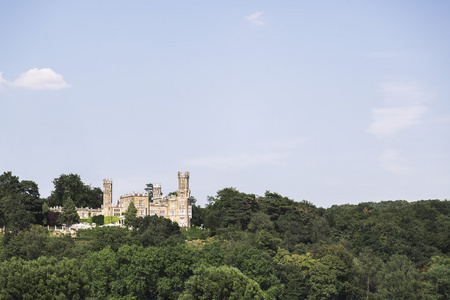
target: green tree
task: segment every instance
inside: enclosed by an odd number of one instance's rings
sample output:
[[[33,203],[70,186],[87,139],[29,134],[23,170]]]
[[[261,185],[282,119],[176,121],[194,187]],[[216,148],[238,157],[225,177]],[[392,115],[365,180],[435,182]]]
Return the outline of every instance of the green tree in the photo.
[[[89,285],[88,278],[85,273],[81,270],[77,260],[64,258],[60,260],[43,256],[36,260],[26,261],[14,257],[10,260],[0,263],[0,299],[85,299],[89,294]]]
[[[233,188],[226,188],[217,192],[217,196],[208,198],[209,203],[206,208],[205,226],[210,229],[215,233],[222,228],[232,227],[243,230],[246,229],[250,221],[252,213],[257,211],[258,204],[255,195],[242,193]]]
[[[59,177],[54,179],[53,183],[55,188],[51,194],[48,198],[49,206],[62,206],[66,199],[70,197],[77,207],[81,207],[100,208],[103,202],[103,193],[101,189],[97,187],[92,188],[90,185],[85,185],[82,181],[80,176],[76,174],[63,174]]]
[[[146,216],[142,218],[136,218],[133,223],[133,227],[132,236],[141,244],[146,247],[151,246],[158,246],[168,244],[175,244],[184,242],[180,229],[177,223],[172,222],[170,219],[155,215],[151,216]]]
[[[134,202],[131,202],[126,210],[123,215],[125,216],[125,225],[128,226],[133,226],[135,221],[137,217],[137,213],[138,211],[134,204]]]
[[[365,291],[365,299],[375,299],[375,292],[377,285],[377,280],[376,275],[379,270],[383,264],[383,261],[373,253],[372,249],[368,248],[364,248],[359,255],[355,260],[355,264],[357,277],[356,278],[359,282],[360,289]]]
[[[403,300],[411,300],[418,299],[417,291],[419,286],[419,282],[418,279],[419,275],[412,262],[404,255],[393,255],[390,259],[380,270],[377,274],[377,278],[379,282],[379,285],[377,290],[376,299],[381,300],[390,300],[394,299]]]
[[[265,295],[259,286],[257,282],[249,278],[236,268],[227,266],[213,267],[208,267],[203,265],[195,270],[193,275],[185,284],[185,290],[179,299],[181,300],[222,299],[234,300],[243,299],[265,299]]]
[[[450,258],[437,257],[433,257],[431,267],[426,271],[422,274],[424,281],[423,283],[424,287],[424,292],[423,299],[430,300],[441,300],[450,299]]]
[[[151,183],[147,184],[146,185],[145,191],[149,194],[148,195],[149,202],[152,202],[153,200],[153,184]]]
[[[57,221],[61,224],[67,224],[65,225],[70,226],[73,224],[79,223],[79,219],[80,219],[78,214],[74,203],[70,197],[65,200],[64,206],[62,208],[62,212],[59,216]]]
[[[21,195],[16,194],[12,194],[0,198],[0,227],[5,227],[7,233],[12,232],[10,233],[14,234],[21,230],[26,230],[33,221],[33,216],[31,212],[26,210],[25,206],[21,200]]]
[[[104,225],[104,221],[105,219],[104,215],[96,215],[98,216],[93,216],[92,219],[92,223],[95,223],[97,227],[98,226]]]
[[[5,197],[10,197],[9,200],[4,200],[10,204],[20,206],[20,208],[28,212],[32,218],[30,222],[35,223],[42,224],[43,220],[42,207],[43,202],[40,198],[38,187],[35,182],[26,180],[20,181],[19,177],[12,175],[12,172],[4,172],[0,177],[0,200]],[[0,224],[2,216],[10,219],[8,215],[9,213],[5,206],[3,211],[0,206]],[[3,224],[4,227],[7,224]]]

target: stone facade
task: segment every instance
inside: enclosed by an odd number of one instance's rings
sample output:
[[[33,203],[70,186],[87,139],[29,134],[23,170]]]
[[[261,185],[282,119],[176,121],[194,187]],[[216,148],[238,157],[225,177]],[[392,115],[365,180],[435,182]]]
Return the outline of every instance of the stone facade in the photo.
[[[122,216],[132,201],[137,209],[137,216],[142,217],[149,215],[156,215],[167,218],[174,222],[177,222],[181,228],[191,228],[192,211],[192,207],[190,203],[189,176],[189,172],[178,172],[178,189],[176,195],[162,196],[161,188],[161,184],[153,184],[153,198],[150,203],[148,193],[133,193],[120,196],[118,204],[113,204],[113,200],[112,193],[113,189],[112,185],[113,183],[111,179],[103,179],[103,203],[102,207],[98,209],[88,208],[77,208],[78,215],[83,219],[101,214],[105,216]],[[62,207],[52,207],[52,211],[61,211]]]
[[[176,195],[162,196],[161,188],[161,184],[153,184],[153,197],[152,202],[149,201],[149,197],[147,193],[133,193],[120,196],[119,203],[115,205],[112,202],[112,180],[105,179],[103,183],[104,189],[104,194],[102,210],[104,216],[122,216],[132,201],[137,209],[137,216],[142,217],[148,215],[156,215],[167,218],[174,222],[178,223],[181,228],[191,228],[192,211],[192,207],[190,203],[189,176],[189,172],[178,172],[178,189]]]

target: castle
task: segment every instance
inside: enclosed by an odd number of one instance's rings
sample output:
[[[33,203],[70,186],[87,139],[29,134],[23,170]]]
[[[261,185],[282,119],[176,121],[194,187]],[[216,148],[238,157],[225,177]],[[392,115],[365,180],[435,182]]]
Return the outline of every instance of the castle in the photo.
[[[112,191],[112,179],[103,179],[103,203],[102,207],[97,209],[91,208],[77,208],[78,215],[83,219],[101,214],[105,216],[122,216],[132,201],[137,209],[137,217],[143,217],[149,215],[155,215],[167,218],[176,223],[182,228],[191,228],[192,208],[190,201],[189,178],[189,172],[178,172],[178,189],[175,195],[163,196],[161,190],[161,184],[153,184],[153,197],[150,201],[148,193],[133,193],[120,196],[118,204],[113,204]],[[60,207],[51,209],[60,210]]]

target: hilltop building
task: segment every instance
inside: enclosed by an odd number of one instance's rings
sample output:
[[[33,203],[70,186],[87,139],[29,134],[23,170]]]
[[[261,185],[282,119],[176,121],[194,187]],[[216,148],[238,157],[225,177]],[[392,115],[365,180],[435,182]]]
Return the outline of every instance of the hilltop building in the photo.
[[[189,178],[189,172],[178,172],[178,189],[175,195],[163,196],[161,190],[161,184],[153,184],[153,197],[151,202],[148,193],[133,193],[120,196],[118,204],[113,204],[113,200],[112,193],[113,189],[112,185],[113,183],[111,179],[103,179],[103,203],[102,207],[97,209],[89,208],[76,208],[80,218],[87,218],[91,216],[101,215],[108,216],[122,216],[132,201],[137,209],[137,217],[143,217],[149,215],[156,215],[167,218],[176,223],[182,228],[191,228],[192,208],[190,201]],[[61,211],[61,207],[55,207],[50,210]]]

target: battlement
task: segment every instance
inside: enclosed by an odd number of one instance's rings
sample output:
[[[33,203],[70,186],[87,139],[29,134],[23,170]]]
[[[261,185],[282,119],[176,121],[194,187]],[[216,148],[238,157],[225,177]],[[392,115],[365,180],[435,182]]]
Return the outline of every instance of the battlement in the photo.
[[[178,172],[178,178],[189,178],[189,174],[190,176],[189,172],[185,171],[186,172]]]
[[[148,193],[136,193],[135,192],[126,194],[120,196],[121,200],[122,198],[135,197],[148,197]]]

